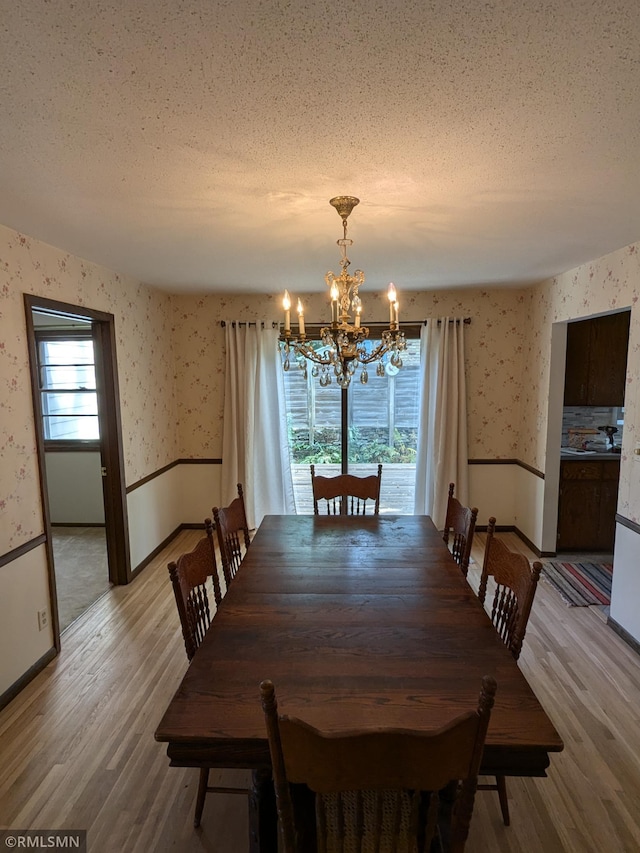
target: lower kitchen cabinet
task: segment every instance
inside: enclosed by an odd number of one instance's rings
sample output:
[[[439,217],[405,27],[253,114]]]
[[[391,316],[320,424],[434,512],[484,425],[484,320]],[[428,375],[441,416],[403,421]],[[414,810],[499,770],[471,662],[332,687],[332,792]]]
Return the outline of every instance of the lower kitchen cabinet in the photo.
[[[620,459],[592,460],[565,460],[561,461],[558,518],[557,551],[613,551],[620,463]]]

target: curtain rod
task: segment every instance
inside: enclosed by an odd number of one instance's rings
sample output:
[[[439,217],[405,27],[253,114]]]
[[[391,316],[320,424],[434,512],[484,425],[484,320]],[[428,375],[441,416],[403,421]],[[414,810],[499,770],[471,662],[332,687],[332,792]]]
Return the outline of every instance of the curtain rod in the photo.
[[[229,324],[234,328],[239,325],[255,326],[259,324],[255,321],[234,321]],[[277,328],[280,324],[276,321],[272,321],[271,324],[272,328]],[[221,327],[226,327],[226,321],[221,319],[220,324]],[[262,326],[266,321],[260,321]]]
[[[426,325],[427,319],[420,321],[416,321],[404,320],[399,323],[400,330],[411,327],[413,328]],[[388,323],[380,321],[364,323],[363,324],[370,328],[377,329],[383,329],[388,327]],[[449,324],[456,324],[463,323],[467,325],[471,324],[471,317],[467,317],[463,318],[449,318]],[[309,325],[316,326],[327,325],[322,323],[314,323],[312,322],[307,324]],[[440,325],[441,321],[438,317],[438,325]]]
[[[454,323],[458,324],[462,322],[465,324],[471,324],[471,317],[466,317],[464,318],[450,318],[448,323]],[[234,327],[237,325],[246,325],[253,326],[257,325],[257,322],[253,321],[233,321],[230,326]],[[427,320],[426,319],[422,321],[403,321],[402,325],[410,326],[421,325],[426,325]],[[381,327],[385,327],[386,324],[382,322],[376,322],[368,324],[372,328]],[[280,321],[272,321],[272,328],[276,328],[280,326]],[[220,320],[220,326],[224,328],[227,325],[225,320]],[[311,323],[310,325],[316,325],[320,326],[323,323]],[[438,319],[438,324],[440,324],[442,320]]]

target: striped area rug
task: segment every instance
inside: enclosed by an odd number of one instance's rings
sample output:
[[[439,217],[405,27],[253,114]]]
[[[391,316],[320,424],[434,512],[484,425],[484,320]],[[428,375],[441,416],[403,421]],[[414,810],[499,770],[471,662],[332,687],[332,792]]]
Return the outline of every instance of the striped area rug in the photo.
[[[571,562],[551,561],[543,563],[543,577],[555,587],[570,606],[609,605],[610,601],[613,567],[611,563]]]

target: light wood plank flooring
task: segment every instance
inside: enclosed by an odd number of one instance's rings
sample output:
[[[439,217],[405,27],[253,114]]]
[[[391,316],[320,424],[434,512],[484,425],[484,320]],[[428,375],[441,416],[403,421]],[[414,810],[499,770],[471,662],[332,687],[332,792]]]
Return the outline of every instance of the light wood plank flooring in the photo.
[[[164,746],[153,741],[154,730],[187,665],[166,566],[168,560],[191,548],[199,532],[186,530],[128,587],[113,588],[68,629],[62,653],[0,715],[0,827],[87,829],[90,853],[173,851],[217,851],[221,853],[247,853],[247,800],[237,795],[208,795],[200,831],[192,825],[198,771],[170,768]],[[598,608],[568,608],[548,584],[540,583],[520,664],[565,741],[565,752],[553,756],[547,779],[509,779],[512,827],[503,827],[495,792],[478,792],[467,853],[605,853],[640,850],[640,658],[607,627]],[[469,580],[475,585],[485,537],[478,533]],[[511,547],[528,552],[513,534],[501,534]]]

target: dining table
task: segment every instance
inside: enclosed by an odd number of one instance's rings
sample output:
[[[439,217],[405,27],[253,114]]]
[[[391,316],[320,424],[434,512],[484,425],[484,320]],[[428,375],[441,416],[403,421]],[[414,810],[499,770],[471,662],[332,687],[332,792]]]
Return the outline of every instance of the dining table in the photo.
[[[324,732],[393,728],[430,731],[476,706],[484,674],[497,680],[497,692],[483,754],[481,775],[545,776],[551,753],[563,750],[563,741],[448,549],[429,516],[383,515],[362,516],[270,515],[265,516],[198,649],[156,729],[155,739],[166,744],[171,766],[251,769],[253,781],[249,801],[250,853],[277,853],[276,814],[265,723],[260,701],[260,681],[271,678],[275,686],[280,712],[303,719]]]

